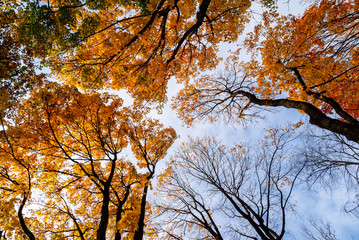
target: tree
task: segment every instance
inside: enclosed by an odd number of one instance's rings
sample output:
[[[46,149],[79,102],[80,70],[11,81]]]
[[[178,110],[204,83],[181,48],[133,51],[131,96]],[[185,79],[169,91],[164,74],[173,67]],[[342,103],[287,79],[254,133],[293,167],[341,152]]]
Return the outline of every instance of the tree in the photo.
[[[335,231],[334,231],[329,223],[322,223],[318,224],[313,220],[310,221],[311,226],[312,224],[313,230],[311,230],[307,228],[305,230],[305,234],[308,239],[315,240],[323,239],[334,240],[339,240],[336,235]]]
[[[24,101],[15,118],[3,125],[3,137],[10,140],[3,141],[0,179],[8,184],[1,189],[1,195],[13,199],[14,204],[10,205],[7,211],[20,213],[26,202],[17,210],[19,195],[12,190],[17,185],[12,176],[24,176],[20,171],[24,169],[33,173],[24,184],[29,203],[38,204],[32,211],[32,220],[21,227],[22,231],[31,239],[40,238],[62,239],[69,236],[78,239],[104,239],[108,236],[115,239],[142,239],[142,235],[134,238],[137,231],[144,231],[144,217],[147,209],[145,197],[155,173],[155,167],[158,161],[163,158],[177,136],[172,128],[165,128],[157,121],[144,118],[145,112],[122,107],[122,99],[107,94],[91,93],[81,93],[76,88],[63,86],[53,83],[48,83],[33,91],[30,97]],[[15,166],[21,161],[8,149],[17,149],[32,161],[29,168]],[[132,147],[134,160],[127,160],[120,155],[129,143]],[[9,234],[14,230],[9,226],[1,224],[1,228]],[[5,161],[5,157],[9,157],[12,161]]]
[[[31,50],[23,46],[19,39],[19,32],[13,31],[19,18],[14,9],[18,4],[14,1],[9,1],[6,3],[0,3],[0,82],[0,92],[2,109],[7,108],[25,94],[29,88],[36,84],[40,84],[44,76],[43,74],[37,74],[36,71],[41,67],[36,64]]]
[[[307,129],[306,143],[304,149],[302,150],[303,160],[306,161],[307,169],[307,180],[312,183],[321,182],[323,186],[330,187],[334,187],[337,182],[339,186],[343,186],[343,179],[349,187],[347,188],[357,191],[359,180],[358,171],[359,161],[359,148],[358,144],[347,140],[342,136],[337,134],[333,134],[329,132],[319,131],[311,128]]]
[[[100,0],[82,1],[84,0],[70,1],[55,0],[51,1],[27,1],[17,10],[22,20],[18,24],[16,29],[19,33],[24,44],[31,47],[41,59],[48,57],[47,62],[63,81],[85,88],[98,88],[103,87],[117,89],[124,88],[139,100],[153,100],[161,102],[165,100],[167,82],[171,76],[175,76],[179,81],[186,82],[188,78],[199,70],[213,69],[217,64],[218,60],[216,54],[219,42],[233,42],[244,29],[244,25],[249,19],[248,11],[252,1],[248,0],[234,0],[226,1],[222,0],[180,1],[155,0],[147,1],[140,0],[124,1],[114,0],[108,1]],[[261,0],[265,6],[273,6],[273,0]]]
[[[358,5],[356,1],[322,0],[319,5],[314,5],[307,10],[302,17],[270,15],[265,13],[263,17],[263,23],[256,26],[254,32],[249,34],[244,45],[253,58],[248,62],[240,62],[240,49],[229,58],[226,73],[215,76],[205,76],[196,80],[194,84],[187,86],[179,95],[177,100],[181,105],[178,109],[181,116],[189,121],[202,116],[211,116],[224,113],[238,119],[250,115],[256,115],[258,108],[269,107],[283,107],[296,109],[308,115],[310,123],[319,127],[344,136],[349,140],[359,142],[358,101],[358,86],[357,81],[359,68],[358,63]]]
[[[308,125],[304,131],[302,142],[297,150],[301,156],[297,161],[306,166],[301,176],[303,180],[303,185],[309,189],[314,189],[318,192],[325,191],[329,194],[335,196],[336,194],[345,192],[346,198],[340,207],[342,211],[357,218],[359,217],[358,210],[359,210],[358,199],[359,175],[358,177],[359,165],[359,144],[348,140],[343,136],[319,129]],[[319,233],[323,235],[327,234],[328,238],[336,236],[328,224],[315,225],[317,224],[310,223],[317,233],[312,232],[313,236],[320,238]]]
[[[191,85],[189,79],[200,71],[213,69],[220,59],[216,55],[219,42],[234,42],[248,20],[251,0],[202,0],[197,2],[157,0],[85,0],[22,0],[10,0],[1,3],[0,24],[0,96],[0,238],[39,239],[130,239],[141,240],[150,232],[148,219],[158,210],[148,204],[148,197],[159,163],[177,136],[172,128],[165,128],[157,121],[145,117],[149,110],[140,105],[141,100],[165,103],[167,82],[173,75],[186,86],[178,98],[180,114],[189,122],[196,117],[209,117],[211,121],[219,116],[239,120],[246,116],[256,116],[267,106],[283,106],[304,111],[310,118],[310,122],[339,135],[338,139],[346,138],[345,145],[329,150],[329,143],[335,145],[333,139],[313,150],[315,157],[303,162],[323,172],[344,166],[347,175],[356,177],[357,162],[349,158],[351,153],[357,158],[357,148],[350,141],[359,142],[357,90],[358,65],[357,34],[358,10],[357,1],[325,0],[313,6],[301,17],[280,17],[273,12],[264,15],[263,21],[248,37],[244,47],[253,55],[249,63],[239,62],[240,51],[235,52],[228,61],[227,72],[219,77],[201,77]],[[283,133],[274,129],[255,154],[242,144],[228,149],[213,139],[194,140],[181,150],[173,164],[175,169],[169,177],[170,169],[166,170],[158,184],[169,183],[163,187],[173,202],[162,202],[162,217],[174,213],[170,222],[163,221],[157,237],[181,239],[194,237],[221,239],[241,236],[251,239],[283,239],[286,232],[287,210],[292,208],[290,196],[302,166],[295,168],[290,160],[295,155],[287,137],[288,129]],[[99,92],[98,89],[127,89],[137,101],[133,108],[123,107],[121,98]],[[36,75],[36,62],[50,66],[53,78],[71,85],[67,86],[56,83],[42,82],[42,76]],[[343,150],[348,158],[339,161],[337,151]],[[230,219],[220,229],[219,217]],[[357,214],[357,203],[346,210]],[[260,0],[265,5],[271,7],[274,0]],[[207,192],[198,191],[197,185],[211,191]],[[324,149],[330,154],[323,160]]]
[[[280,129],[270,129],[268,135],[261,141],[257,147],[241,144],[230,147],[224,146],[213,138],[193,139],[183,146],[174,159],[172,174],[167,177],[167,184],[163,185],[162,192],[167,201],[163,200],[159,205],[163,215],[160,218],[163,234],[160,239],[239,239],[243,237],[249,239],[284,239],[287,221],[287,211],[295,206],[291,202],[292,191],[301,169],[295,168],[295,153],[291,145],[292,127]]]
[[[17,134],[17,132],[7,128],[2,114],[1,116],[1,123],[2,129],[1,134],[0,157],[1,161],[0,170],[0,200],[1,204],[0,211],[0,237],[5,236],[10,237],[14,235],[19,238],[26,236],[31,240],[35,239],[34,234],[29,229],[28,223],[24,220],[31,220],[24,217],[24,208],[30,199],[31,198],[31,194],[36,184],[33,180],[35,172],[38,167],[38,165],[34,157],[30,152],[13,145],[14,140],[13,136]]]

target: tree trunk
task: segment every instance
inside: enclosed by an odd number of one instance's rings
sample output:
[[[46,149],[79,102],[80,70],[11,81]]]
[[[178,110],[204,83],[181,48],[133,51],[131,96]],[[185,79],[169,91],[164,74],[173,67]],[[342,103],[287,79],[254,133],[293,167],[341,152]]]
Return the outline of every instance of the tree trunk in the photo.
[[[103,201],[101,211],[101,218],[98,230],[97,231],[97,240],[106,240],[106,234],[109,218],[109,203],[110,199],[109,194],[109,185],[105,185],[104,187],[103,194]]]
[[[143,239],[144,225],[145,215],[146,205],[146,201],[148,189],[148,185],[147,184],[144,188],[144,189],[141,202],[140,218],[139,219],[137,228],[135,232],[134,239],[135,240],[141,240]]]
[[[24,196],[18,211],[18,216],[20,223],[21,226],[23,230],[30,240],[35,240],[35,236],[33,234],[28,228],[23,217],[23,209],[27,200],[27,196],[26,195]]]

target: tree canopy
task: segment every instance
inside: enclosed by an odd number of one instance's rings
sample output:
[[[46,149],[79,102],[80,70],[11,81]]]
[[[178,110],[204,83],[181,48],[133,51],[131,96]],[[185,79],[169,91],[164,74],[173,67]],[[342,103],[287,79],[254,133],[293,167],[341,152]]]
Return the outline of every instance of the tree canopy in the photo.
[[[264,106],[293,108],[303,112],[309,116],[311,123],[321,128],[343,135],[350,140],[359,142],[358,101],[358,40],[358,17],[357,13],[358,3],[351,1],[322,1],[317,5],[313,5],[301,17],[264,14],[262,23],[256,26],[253,32],[249,33],[244,43],[244,49],[251,54],[251,61],[247,62],[240,61],[242,49],[238,49],[228,60],[225,72],[212,76],[201,77],[181,91],[177,98],[180,115],[189,122],[194,119],[201,116],[211,116],[222,113],[232,115],[239,119],[247,115],[251,116],[256,115],[259,107]]]
[[[328,0],[314,1],[300,16],[280,15],[275,0],[8,0],[0,2],[0,239],[98,239],[130,240],[155,239],[285,239],[292,210],[296,204],[294,193],[297,185],[322,183],[334,188],[334,182],[346,183],[347,191],[358,191],[359,143],[359,37],[359,1]],[[214,137],[191,138],[166,161],[169,150],[178,137],[175,129],[151,118],[153,107],[162,107],[167,101],[167,84],[173,76],[182,87],[173,101],[173,106],[183,122],[189,125],[202,120],[239,124],[261,117],[265,111],[284,107],[298,110],[308,116],[308,126],[303,119],[292,125],[271,127],[256,145],[243,135],[244,142],[226,145]],[[261,17],[239,46],[232,49],[220,72],[214,72],[222,60],[217,54],[221,43],[236,44],[252,16],[258,13]],[[330,225],[309,221],[314,231],[304,230],[309,238],[337,238]],[[344,211],[357,217],[359,208],[356,199],[348,199]],[[134,101],[128,105],[118,89],[127,91]],[[309,124],[318,128],[310,130]]]
[[[132,239],[139,226],[143,226],[144,218],[139,217],[146,212],[146,195],[155,171],[156,164],[163,158],[177,136],[172,128],[165,128],[157,121],[145,118],[142,111],[122,107],[122,100],[114,96],[95,93],[82,94],[75,87],[63,87],[51,82],[34,90],[31,96],[24,101],[18,110],[17,117],[9,121],[2,119],[1,151],[2,161],[0,180],[1,184],[2,217],[6,224],[2,226],[2,231],[21,235],[21,228],[30,239],[50,237],[56,239],[62,239],[66,237],[75,237],[81,239],[107,239],[106,236],[117,239]],[[27,202],[38,205],[32,210],[34,218],[27,222],[22,215]],[[127,145],[131,146],[135,158],[131,160],[121,155]],[[15,204],[21,204],[18,212],[14,211]],[[37,196],[36,192],[41,192],[41,196]]]
[[[151,100],[162,102],[166,99],[166,89],[169,78],[174,75],[178,81],[185,81],[200,70],[213,69],[219,60],[216,54],[220,42],[234,42],[243,29],[249,18],[248,10],[251,5],[251,0],[225,0],[179,1],[156,0],[146,1],[139,0],[125,1],[120,0],[108,1],[99,0],[91,1],[57,1],[26,1],[25,5],[19,8],[20,14],[18,27],[21,40],[35,52],[38,57],[46,58],[47,63],[62,81],[84,88],[99,88],[126,89],[136,98],[142,100]],[[262,1],[268,4],[273,1]]]
[[[291,144],[295,139],[292,134],[295,127],[286,127],[282,129],[269,129],[267,135],[254,146],[247,146],[243,143],[232,146],[225,146],[213,138],[192,139],[178,151],[174,158],[176,160],[173,172],[167,176],[168,183],[162,187],[162,193],[168,198],[159,206],[163,214],[168,215],[168,219],[161,229],[163,239],[214,239],[218,240],[239,238],[276,240],[283,239],[286,231],[287,211],[296,205],[290,199],[299,174],[304,169],[301,167],[297,168],[294,160],[297,156]]]

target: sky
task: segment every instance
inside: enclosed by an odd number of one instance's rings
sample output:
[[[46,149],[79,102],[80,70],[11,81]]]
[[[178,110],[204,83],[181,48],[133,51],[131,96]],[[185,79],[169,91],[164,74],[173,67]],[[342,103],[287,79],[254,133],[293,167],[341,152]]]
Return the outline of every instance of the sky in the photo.
[[[179,136],[175,143],[168,151],[168,155],[161,164],[166,164],[179,146],[190,137],[194,138],[206,136],[212,136],[220,140],[227,145],[233,145],[240,142],[257,142],[264,133],[264,129],[290,123],[294,124],[301,120],[307,122],[308,120],[306,116],[293,109],[278,108],[276,113],[265,113],[265,119],[260,119],[246,126],[234,125],[229,125],[222,122],[213,123],[199,122],[190,127],[183,124],[171,106],[171,98],[175,96],[181,87],[173,77],[168,84],[168,101],[160,115],[154,109],[149,116],[159,119],[166,127],[170,126],[174,128]],[[293,197],[297,203],[296,213],[292,213],[288,221],[288,239],[307,239],[300,234],[303,230],[303,219],[314,219],[316,222],[327,221],[332,224],[339,238],[343,240],[350,239],[359,239],[359,229],[359,219],[347,214],[343,210],[343,206],[347,200],[352,198],[353,194],[346,193],[345,188],[335,190],[330,193],[323,190],[314,189],[308,190],[303,186],[296,188]],[[296,15],[303,12],[306,6],[308,6],[308,1],[294,0],[278,0],[278,9],[279,13],[284,14],[290,13]],[[218,55],[224,59],[229,55],[229,50],[237,47],[243,39],[243,35],[236,43],[228,44],[221,44]],[[255,20],[259,20],[259,15],[254,14],[255,19],[247,27],[245,32],[250,32],[255,24]],[[120,96],[124,98],[128,105],[132,102],[124,92],[119,91]],[[219,64],[218,69],[222,68],[224,64]],[[242,60],[246,60],[245,55]],[[254,13],[256,7],[254,6]]]
[[[233,145],[243,141],[256,142],[263,134],[265,128],[282,125],[288,123],[296,123],[300,121],[308,122],[307,117],[296,110],[281,108],[275,113],[267,113],[265,120],[259,120],[246,126],[227,125],[223,123],[219,122],[213,124],[205,123],[197,123],[190,127],[184,125],[177,117],[176,113],[171,107],[172,102],[168,101],[160,115],[155,111],[151,112],[151,116],[158,119],[166,126],[172,126],[180,137],[170,149],[164,164],[180,145],[190,137],[194,138],[206,136],[213,136],[221,140],[223,144]],[[286,239],[306,239],[302,234],[304,226],[303,219],[314,219],[316,223],[327,222],[331,223],[338,237],[343,240],[350,239],[359,239],[359,229],[358,230],[359,219],[347,214],[343,210],[343,206],[347,200],[351,198],[344,189],[338,189],[330,193],[323,190],[315,189],[308,190],[306,187],[298,187],[295,191],[293,197],[297,202],[296,214],[292,213],[288,223],[288,234]],[[284,15],[289,13],[296,15],[302,13],[308,4],[308,1],[288,0],[283,0],[278,2],[278,12]],[[228,54],[228,50],[236,48],[243,39],[241,36],[237,42],[232,44],[222,44],[220,47],[219,56],[225,59]],[[177,94],[181,86],[176,83],[175,79],[171,79],[168,86],[168,98],[169,100]],[[247,27],[245,32],[249,32],[256,22],[252,21]],[[253,15],[258,21],[260,16]],[[224,64],[219,64],[218,70]]]

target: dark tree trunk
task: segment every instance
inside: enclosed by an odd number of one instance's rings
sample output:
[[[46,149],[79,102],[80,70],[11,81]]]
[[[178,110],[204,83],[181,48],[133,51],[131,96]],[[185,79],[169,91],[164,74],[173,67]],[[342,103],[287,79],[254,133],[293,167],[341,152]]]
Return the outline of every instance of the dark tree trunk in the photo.
[[[119,203],[116,214],[116,225],[117,223],[117,222],[121,220],[123,211],[123,206],[124,204],[127,200],[129,196],[130,190],[130,188],[126,189],[125,195],[123,200],[119,202]],[[115,234],[115,240],[121,240],[122,235],[121,237],[120,231],[119,233],[118,230]]]
[[[139,219],[137,228],[135,232],[134,239],[135,240],[141,240],[143,239],[144,225],[146,205],[146,201],[148,189],[148,185],[147,184],[144,188],[144,189],[141,201],[141,208],[140,217]]]
[[[18,216],[20,224],[24,232],[28,237],[31,240],[35,240],[35,236],[33,234],[29,229],[27,226],[23,217],[23,209],[27,200],[27,198],[28,197],[24,196],[19,208],[18,212]]]
[[[105,185],[104,187],[103,194],[103,201],[101,209],[101,218],[98,230],[97,231],[97,240],[106,240],[106,234],[109,218],[109,203],[110,199],[109,195],[109,185]]]

